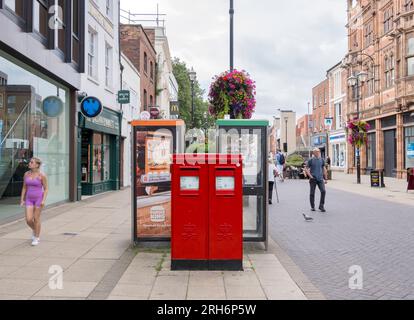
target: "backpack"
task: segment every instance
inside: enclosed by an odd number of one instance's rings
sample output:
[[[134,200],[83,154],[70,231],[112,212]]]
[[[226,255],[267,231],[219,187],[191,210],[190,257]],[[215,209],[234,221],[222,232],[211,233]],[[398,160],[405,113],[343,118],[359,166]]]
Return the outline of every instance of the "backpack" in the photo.
[[[285,157],[281,152],[279,155],[279,162],[282,166],[283,165],[286,163]]]

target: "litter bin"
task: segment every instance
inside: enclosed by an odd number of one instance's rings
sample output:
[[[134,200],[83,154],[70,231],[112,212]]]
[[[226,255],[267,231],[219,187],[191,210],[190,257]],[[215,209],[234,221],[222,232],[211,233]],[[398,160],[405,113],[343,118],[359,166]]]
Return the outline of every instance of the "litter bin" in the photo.
[[[241,155],[214,155],[187,154],[183,155],[174,155],[172,167],[172,228],[171,251],[171,270],[229,270],[236,271],[243,270],[243,211],[242,160]]]

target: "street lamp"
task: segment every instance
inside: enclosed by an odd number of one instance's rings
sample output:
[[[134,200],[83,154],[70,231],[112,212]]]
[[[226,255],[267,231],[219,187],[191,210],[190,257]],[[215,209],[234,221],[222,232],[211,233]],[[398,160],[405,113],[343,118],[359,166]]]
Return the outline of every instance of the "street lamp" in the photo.
[[[230,0],[230,8],[229,12],[230,16],[230,71],[233,71],[234,67],[234,11],[234,0]]]
[[[352,75],[352,76],[348,78],[348,85],[356,90],[357,110],[357,119],[361,118],[360,117],[360,98],[361,100],[360,91],[360,87],[363,83],[367,81],[368,75],[368,73],[361,71],[356,75]],[[357,184],[361,184],[361,165],[360,152],[360,148],[358,145],[356,149],[357,167]]]
[[[194,85],[197,78],[196,72],[195,72],[193,68],[192,67],[189,73],[188,73],[190,80],[191,84],[192,98],[192,126],[194,129],[194,115],[195,111],[194,98]]]

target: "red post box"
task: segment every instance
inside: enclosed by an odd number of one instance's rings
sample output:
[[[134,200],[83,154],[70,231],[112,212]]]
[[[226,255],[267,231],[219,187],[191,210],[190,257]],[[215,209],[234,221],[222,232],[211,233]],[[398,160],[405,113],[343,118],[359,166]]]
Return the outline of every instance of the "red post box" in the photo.
[[[243,194],[242,181],[242,159],[240,155],[174,155],[172,167],[172,219],[171,270],[243,270],[243,215],[242,198]]]
[[[217,155],[217,159],[216,164],[209,164],[210,183],[209,187],[210,199],[209,224],[210,228],[209,233],[209,270],[243,270],[243,199],[242,162],[241,155]]]
[[[186,160],[189,155],[173,155],[173,162],[171,170],[172,174],[172,213],[171,268],[173,270],[183,270],[193,269],[204,270],[208,269],[208,219],[209,215],[208,198],[208,165],[191,164]]]

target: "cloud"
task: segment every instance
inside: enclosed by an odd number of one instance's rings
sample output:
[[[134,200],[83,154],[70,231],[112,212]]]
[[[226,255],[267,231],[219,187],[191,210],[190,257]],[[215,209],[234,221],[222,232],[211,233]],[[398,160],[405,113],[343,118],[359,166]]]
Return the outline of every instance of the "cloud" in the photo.
[[[296,110],[299,116],[307,113],[307,103],[312,99],[312,88],[326,77],[326,71],[342,59],[347,50],[346,17],[346,1],[336,0],[298,0],[294,1],[274,0],[236,0],[235,5],[235,67],[248,70],[257,83],[257,108],[256,117],[265,117],[271,119],[273,115],[277,115],[277,108],[284,108]],[[167,14],[167,32],[172,55],[179,57],[196,70],[201,84],[207,93],[212,76],[229,68],[229,21],[228,12],[229,1],[223,0],[196,1],[186,0],[149,0],[143,1],[121,0],[121,7],[135,13],[143,13],[156,12],[156,6],[159,2],[160,12]]]

